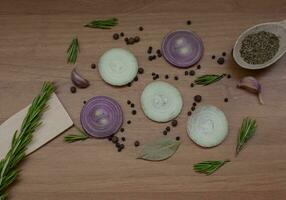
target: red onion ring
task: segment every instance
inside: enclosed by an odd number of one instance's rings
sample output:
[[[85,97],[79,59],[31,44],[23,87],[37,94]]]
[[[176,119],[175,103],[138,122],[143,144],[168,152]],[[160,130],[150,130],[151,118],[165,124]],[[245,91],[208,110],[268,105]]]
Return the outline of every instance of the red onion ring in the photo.
[[[203,54],[203,45],[202,41],[199,36],[196,35],[196,34],[189,30],[180,30],[172,32],[171,32],[166,35],[162,41],[161,50],[165,59],[170,63],[175,66],[181,68],[186,68],[190,67],[196,63],[200,60]]]
[[[114,134],[118,131],[122,124],[123,120],[123,113],[120,105],[113,99],[109,97],[103,96],[96,96],[87,101],[87,102],[83,107],[80,115],[80,119],[82,127],[88,135],[98,138],[104,138],[110,136]]]

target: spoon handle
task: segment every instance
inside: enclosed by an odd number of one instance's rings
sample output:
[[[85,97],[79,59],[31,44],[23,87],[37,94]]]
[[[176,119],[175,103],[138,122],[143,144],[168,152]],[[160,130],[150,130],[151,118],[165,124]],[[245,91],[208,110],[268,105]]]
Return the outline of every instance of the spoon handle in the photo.
[[[284,20],[280,22],[281,26],[284,26],[282,27],[286,28],[286,20]]]

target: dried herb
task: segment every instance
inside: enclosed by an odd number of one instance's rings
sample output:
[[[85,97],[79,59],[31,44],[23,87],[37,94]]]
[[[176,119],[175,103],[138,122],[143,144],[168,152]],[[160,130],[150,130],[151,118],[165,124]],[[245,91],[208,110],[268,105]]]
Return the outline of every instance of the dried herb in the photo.
[[[159,161],[167,159],[173,155],[177,150],[181,142],[165,136],[162,137],[157,139],[145,145],[144,144],[143,150],[142,150],[137,158],[140,159],[142,159],[150,161]]]
[[[83,26],[91,28],[108,29],[111,29],[112,27],[117,25],[118,23],[118,22],[117,18],[108,18],[110,19],[100,20],[96,20],[92,21],[85,25]]]
[[[254,134],[256,130],[257,126],[256,124],[256,120],[253,120],[247,117],[247,118],[244,119],[241,127],[239,133],[237,140],[236,153],[236,157],[238,154],[242,149],[247,142]]]
[[[220,80],[225,76],[223,75],[218,75],[212,74],[210,75],[204,75],[199,77],[195,80],[195,84],[199,85],[203,85],[204,86],[209,85]]]
[[[215,161],[214,160],[210,161],[204,161],[193,165],[193,169],[197,172],[199,173],[203,173],[207,175],[211,175],[213,173],[225,164],[226,163],[231,161],[229,160],[219,161]]]
[[[33,134],[37,128],[41,125],[41,119],[42,115],[47,107],[47,102],[50,98],[51,95],[55,89],[52,83],[45,82],[42,88],[40,93],[33,101],[22,123],[20,130],[15,132],[12,141],[10,150],[2,160],[0,160],[0,200],[5,200],[7,196],[6,190],[16,179],[18,175],[19,171],[17,168],[19,164],[25,157],[25,152],[29,144],[32,140]]]
[[[70,63],[75,64],[75,63],[77,59],[78,53],[80,52],[79,45],[77,37],[76,37],[74,38],[73,38],[69,47],[67,50],[68,57],[67,59],[67,63]]]
[[[274,34],[270,32],[262,31],[259,32],[247,35],[242,41],[242,43],[240,51],[241,56],[244,60],[246,62],[250,64],[262,64],[268,61],[273,58],[278,51],[279,49],[279,38]]]
[[[65,136],[64,139],[65,142],[72,143],[74,142],[88,139],[89,137],[86,133],[76,126],[74,127],[78,130],[79,134],[70,134]]]

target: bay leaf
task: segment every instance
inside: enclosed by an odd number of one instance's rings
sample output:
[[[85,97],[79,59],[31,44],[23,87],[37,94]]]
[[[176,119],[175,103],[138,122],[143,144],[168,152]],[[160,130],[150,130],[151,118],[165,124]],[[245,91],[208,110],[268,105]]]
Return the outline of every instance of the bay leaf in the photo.
[[[176,141],[176,140],[169,137],[164,136],[144,145],[142,150],[137,158],[137,159],[141,159],[151,161],[159,161],[167,159],[171,157],[177,150],[181,143],[180,141]]]

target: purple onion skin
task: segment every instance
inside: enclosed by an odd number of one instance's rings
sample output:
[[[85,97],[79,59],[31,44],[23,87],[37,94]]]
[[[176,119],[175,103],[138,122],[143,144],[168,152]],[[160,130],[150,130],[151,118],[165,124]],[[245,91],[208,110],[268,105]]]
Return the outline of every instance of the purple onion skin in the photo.
[[[105,138],[115,134],[121,128],[123,121],[123,114],[121,106],[113,99],[109,97],[103,96],[96,96],[87,101],[87,103],[83,107],[80,116],[82,127],[88,135],[97,138]]]
[[[74,68],[71,73],[71,79],[75,86],[77,86],[79,88],[86,88],[90,85],[88,80],[84,79],[76,70],[76,68]]]

